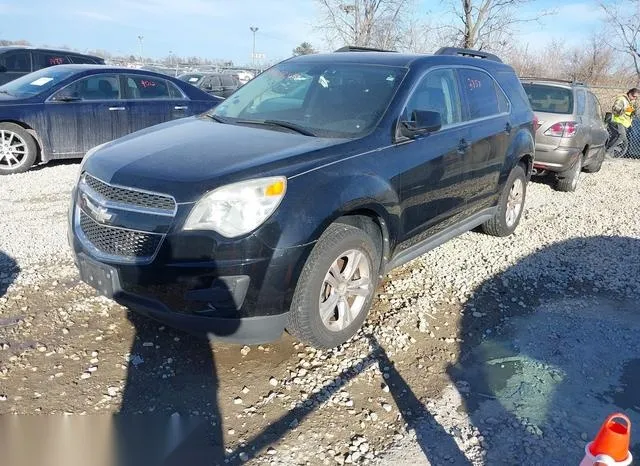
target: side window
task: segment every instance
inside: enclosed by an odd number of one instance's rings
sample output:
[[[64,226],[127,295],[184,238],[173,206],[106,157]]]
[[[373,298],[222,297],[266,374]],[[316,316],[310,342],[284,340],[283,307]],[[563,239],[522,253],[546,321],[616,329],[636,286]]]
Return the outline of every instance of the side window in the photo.
[[[223,87],[224,86],[235,86],[235,83],[232,76],[230,75],[221,75],[221,79]]]
[[[71,63],[69,59],[66,55],[62,54],[57,54],[45,52],[41,52],[35,51],[34,53],[33,51],[34,67],[35,70],[57,65],[67,64]]]
[[[502,113],[508,113],[510,109],[510,104],[505,94],[502,90],[498,85],[498,84],[494,82],[498,99],[498,104],[499,112]]]
[[[204,77],[200,86],[201,89],[207,90],[211,90],[214,86],[214,85],[213,81],[211,77]]]
[[[174,99],[185,99],[185,97],[181,90],[175,84],[170,81],[166,81],[169,89],[170,97]]]
[[[440,69],[428,73],[419,84],[410,98],[403,113],[403,118],[410,119],[414,110],[418,110],[435,111],[441,114],[442,122],[443,126],[457,123],[462,121],[462,116],[460,100],[455,71],[448,69]]]
[[[71,63],[76,64],[94,64],[97,62],[93,59],[88,57],[86,57],[75,55],[69,55],[68,57]]]
[[[14,52],[10,52],[0,55],[0,65],[6,68],[7,72],[31,72],[31,57],[29,52],[25,51],[18,51]]]
[[[81,79],[65,87],[53,96],[51,100],[57,100],[56,98],[60,96],[76,98],[84,101],[101,100],[117,100],[121,98],[120,86],[120,82],[117,75],[100,74]]]
[[[461,69],[459,73],[461,85],[467,103],[469,114],[469,120],[492,116],[501,113],[499,106],[494,80],[487,74],[481,71],[468,69]]]
[[[585,108],[586,104],[585,93],[584,91],[577,91],[576,94],[576,111],[577,115],[584,115],[585,113]]]
[[[152,76],[138,75],[129,75],[126,79],[129,97],[135,99],[169,99],[170,97],[169,88],[166,80]]]

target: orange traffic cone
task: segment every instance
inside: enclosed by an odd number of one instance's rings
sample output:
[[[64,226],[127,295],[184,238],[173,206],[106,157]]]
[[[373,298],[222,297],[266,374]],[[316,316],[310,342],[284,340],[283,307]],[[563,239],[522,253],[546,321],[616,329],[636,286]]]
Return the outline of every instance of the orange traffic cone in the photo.
[[[632,456],[629,450],[631,426],[631,422],[626,415],[620,413],[616,413],[609,416],[602,425],[598,433],[593,441],[586,445],[585,450],[585,456],[579,466],[607,465],[608,466],[627,466],[631,464],[632,460]],[[625,424],[613,420],[618,419],[624,420]]]

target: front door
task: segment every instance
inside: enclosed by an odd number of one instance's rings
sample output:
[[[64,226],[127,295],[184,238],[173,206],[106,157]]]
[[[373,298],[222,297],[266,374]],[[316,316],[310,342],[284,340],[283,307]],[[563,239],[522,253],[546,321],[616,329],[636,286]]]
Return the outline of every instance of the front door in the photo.
[[[464,159],[468,149],[468,131],[462,122],[462,109],[455,69],[437,69],[426,74],[414,90],[400,118],[409,121],[414,110],[436,111],[440,113],[443,125],[440,130],[417,138],[399,142],[395,149],[393,156],[401,171],[397,179],[401,205],[401,222],[403,233],[399,250],[403,250],[449,226],[453,217],[464,208],[465,200],[460,194],[460,186],[464,176]]]
[[[463,91],[463,100],[466,104],[465,115],[470,131],[470,150],[465,162],[465,168],[464,197],[468,200],[464,216],[469,216],[494,204],[498,189],[499,178],[511,140],[515,136],[515,131],[511,126],[509,103],[504,93],[490,75],[481,70],[462,68],[459,72],[460,84]]]
[[[128,129],[128,109],[125,102],[121,98],[122,94],[118,75],[112,74],[96,74],[78,80],[53,94],[47,101],[45,109],[48,122],[48,128],[46,136],[49,140],[54,157],[70,157],[84,154],[93,147],[120,137],[126,134]]]

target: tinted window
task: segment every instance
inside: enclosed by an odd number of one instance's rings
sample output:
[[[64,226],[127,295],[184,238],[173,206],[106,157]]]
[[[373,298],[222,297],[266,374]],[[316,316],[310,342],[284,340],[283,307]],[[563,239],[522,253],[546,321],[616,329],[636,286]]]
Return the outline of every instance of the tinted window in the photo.
[[[354,136],[370,131],[377,123],[389,104],[406,72],[407,68],[355,63],[283,62],[264,72],[237,90],[232,97],[226,100],[213,110],[213,114],[233,120],[278,120],[298,126],[320,136],[333,137],[345,137]]]
[[[115,100],[121,98],[120,85],[119,79],[117,75],[100,74],[81,79],[67,86],[56,94],[53,98],[54,100],[62,96],[67,97],[77,98],[84,101],[99,100]]]
[[[171,99],[172,98],[179,99],[183,99],[185,98],[181,90],[173,83],[169,81],[167,81],[167,83]]]
[[[130,97],[136,99],[166,99],[170,98],[169,88],[166,80],[151,76],[138,75],[134,76],[131,75],[127,77],[127,85]]]
[[[62,68],[49,68],[39,70],[21,77],[6,84],[0,87],[7,95],[15,97],[28,97],[40,94],[50,90],[66,79],[73,75],[76,71]]]
[[[573,111],[573,94],[570,89],[554,86],[539,84],[522,84],[530,102],[531,106],[534,111],[563,114],[571,114]]]
[[[513,106],[518,109],[530,109],[530,103],[521,83],[515,74],[511,72],[500,72],[495,75],[503,90],[504,90]]]
[[[459,72],[460,80],[469,113],[469,119],[476,119],[495,115],[500,113],[497,94],[493,79],[487,74],[478,70],[461,69]]]
[[[88,57],[73,55],[69,55],[68,58],[70,59],[71,63],[78,64],[95,64],[97,60],[91,59],[93,58]]]
[[[204,75],[198,74],[187,74],[185,75],[179,76],[178,80],[179,79],[183,81],[187,82],[195,86],[197,86],[200,81],[202,80],[203,76]]]
[[[34,69],[39,69],[57,65],[67,64],[71,63],[68,58],[65,54],[60,54],[41,52],[34,51],[33,54],[34,65]]]
[[[496,91],[498,99],[498,105],[500,113],[507,113],[509,112],[510,106],[509,102],[506,96],[502,90],[497,84],[498,83],[494,83],[496,87]]]
[[[4,66],[9,72],[31,72],[31,60],[29,52],[16,51],[18,52],[10,52],[0,55],[0,65]]]
[[[576,111],[577,115],[584,115],[585,113],[586,100],[584,91],[577,91],[576,94]]]
[[[234,80],[232,76],[228,75],[221,75],[221,79],[223,87],[224,86],[230,86],[232,87],[236,85]]]
[[[460,100],[455,72],[451,70],[444,69],[431,72],[426,75],[419,84],[411,96],[403,113],[403,119],[410,120],[414,110],[422,110],[439,112],[441,116],[443,125],[452,124],[462,121],[462,116]]]

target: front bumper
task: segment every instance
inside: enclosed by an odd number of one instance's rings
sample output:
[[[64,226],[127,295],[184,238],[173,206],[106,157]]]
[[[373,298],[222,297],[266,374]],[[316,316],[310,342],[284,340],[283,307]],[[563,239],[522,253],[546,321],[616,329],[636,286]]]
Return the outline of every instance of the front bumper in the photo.
[[[184,232],[180,227],[191,206],[179,206],[172,226],[166,233],[152,259],[148,261],[120,261],[97,254],[92,244],[88,244],[78,219],[81,211],[80,203],[73,202],[69,214],[69,240],[81,278],[100,293],[129,308],[172,326],[192,333],[203,334],[212,339],[240,343],[264,343],[278,339],[283,332],[300,271],[314,243],[282,249],[268,247],[256,234],[238,239],[227,239],[210,231]],[[129,213],[124,220],[135,223],[136,217]],[[116,215],[112,221],[120,220]]]
[[[559,147],[555,148],[537,145],[536,148],[533,167],[540,170],[546,170],[556,172],[563,172],[572,168],[579,159],[580,154],[580,150],[576,148],[567,148]]]

